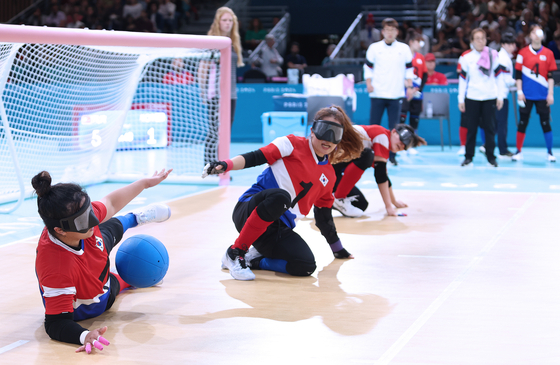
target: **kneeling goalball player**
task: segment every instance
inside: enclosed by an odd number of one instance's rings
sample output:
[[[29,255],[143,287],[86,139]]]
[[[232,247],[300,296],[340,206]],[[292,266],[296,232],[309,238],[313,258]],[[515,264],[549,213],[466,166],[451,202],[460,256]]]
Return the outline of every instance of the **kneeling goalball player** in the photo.
[[[373,167],[376,181],[388,215],[396,217],[397,213],[394,207],[401,208],[408,206],[395,198],[387,172],[387,162],[390,152],[397,152],[405,150],[411,147],[415,147],[426,144],[425,140],[417,135],[411,126],[403,124],[397,124],[395,128],[391,131],[377,125],[356,125],[352,126],[364,137],[364,149],[360,157],[349,162],[338,163],[333,166],[337,176],[337,182],[335,187],[333,208],[349,217],[361,217],[367,208],[368,202],[360,190],[355,186],[367,168]]]

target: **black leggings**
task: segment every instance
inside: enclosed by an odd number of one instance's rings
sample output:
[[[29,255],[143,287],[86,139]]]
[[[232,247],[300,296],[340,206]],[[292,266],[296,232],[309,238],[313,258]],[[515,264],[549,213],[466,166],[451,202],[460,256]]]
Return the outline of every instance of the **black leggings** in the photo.
[[[529,122],[530,115],[533,105],[535,105],[537,114],[539,115],[542,129],[544,134],[551,131],[550,120],[550,108],[547,104],[546,100],[526,100],[526,104],[524,108],[519,107],[520,114],[520,118],[518,128],[518,132],[525,133]]]
[[[290,275],[299,276],[308,276],[315,271],[316,267],[315,259],[311,250],[305,241],[295,232],[283,222],[279,219],[291,204],[291,199],[289,193],[282,189],[277,188],[264,190],[252,196],[248,201],[238,202],[234,209],[232,217],[237,230],[240,232],[248,218],[255,209],[257,209],[257,213],[261,219],[272,222],[265,232],[252,244],[264,257],[274,259],[279,259],[287,261],[286,270]]]
[[[99,225],[104,244],[107,250],[108,254],[112,251],[121,240],[124,233],[123,227],[120,221],[116,218],[112,218],[107,221]],[[113,274],[109,272],[110,288],[110,292],[106,308],[108,311],[112,306],[120,290],[120,285],[117,279]],[[107,257],[106,270],[108,271],[110,267],[109,257]]]

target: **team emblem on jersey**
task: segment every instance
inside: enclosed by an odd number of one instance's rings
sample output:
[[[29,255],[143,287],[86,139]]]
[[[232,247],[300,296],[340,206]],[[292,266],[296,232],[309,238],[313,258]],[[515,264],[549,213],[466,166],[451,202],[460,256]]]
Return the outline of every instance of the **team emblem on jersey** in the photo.
[[[539,57],[541,61],[546,61],[547,59],[545,55],[540,55]]]
[[[100,249],[102,252],[104,249],[104,245],[102,237],[99,237],[95,236],[96,240],[96,247]]]
[[[416,61],[418,64],[422,64],[423,63],[421,59],[417,59]]]
[[[324,185],[322,186],[326,186],[327,185],[329,181],[325,175],[323,173],[320,178],[320,182]]]

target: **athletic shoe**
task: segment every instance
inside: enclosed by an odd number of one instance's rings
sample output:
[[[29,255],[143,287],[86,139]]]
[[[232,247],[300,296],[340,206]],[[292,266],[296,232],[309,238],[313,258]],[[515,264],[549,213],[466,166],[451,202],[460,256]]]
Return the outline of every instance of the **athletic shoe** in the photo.
[[[263,256],[254,246],[251,246],[248,250],[244,257],[246,262],[247,266],[253,269],[259,269],[259,263]]]
[[[548,161],[551,162],[556,162],[556,159],[554,155],[550,154],[548,154]]]
[[[482,145],[479,147],[479,151],[482,153],[486,153],[486,150],[484,145]]]
[[[497,168],[498,166],[498,164],[496,160],[495,159],[493,160],[489,160],[488,163],[492,166]]]
[[[514,154],[512,152],[508,151],[506,153],[498,155],[500,156],[498,157],[505,158],[511,158]]]
[[[338,211],[342,214],[347,217],[360,217],[363,215],[364,211],[352,205],[351,202],[357,200],[358,196],[352,196],[347,198],[337,199],[335,198],[332,208]]]
[[[418,155],[418,151],[414,148],[409,148],[406,150],[409,155]]]
[[[461,145],[458,152],[456,153],[459,155],[464,155],[466,152],[465,146],[463,145]]]
[[[244,257],[245,253],[241,250],[229,247],[224,255],[222,259],[222,269],[228,269],[232,277],[237,280],[241,280],[246,281],[255,279],[254,273],[247,267],[246,262]]]
[[[522,152],[517,152],[516,154],[512,156],[512,160],[514,161],[518,161],[523,160],[523,157]]]
[[[472,159],[470,158],[465,158],[463,162],[462,161],[461,166],[466,166],[472,163]]]
[[[394,166],[398,166],[398,163],[395,156],[390,156],[389,160],[392,165]]]
[[[155,203],[157,204],[152,204],[134,211],[132,212],[136,217],[137,222],[139,226],[149,223],[156,222],[158,223],[166,221],[170,218],[171,212],[169,206],[163,204]]]

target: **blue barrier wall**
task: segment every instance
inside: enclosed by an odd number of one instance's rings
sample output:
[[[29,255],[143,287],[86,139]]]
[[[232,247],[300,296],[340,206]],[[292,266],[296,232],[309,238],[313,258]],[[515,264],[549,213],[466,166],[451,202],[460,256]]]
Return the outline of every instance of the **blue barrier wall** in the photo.
[[[262,128],[261,117],[262,113],[274,110],[273,96],[285,93],[302,93],[303,89],[302,85],[272,84],[238,84],[238,97],[234,123],[232,131],[232,142],[262,142]],[[456,84],[447,86],[426,86],[425,92],[442,92],[450,94],[450,111],[452,142],[453,145],[459,145],[459,132],[460,114],[457,104],[457,98],[458,88]],[[357,108],[353,116],[353,122],[357,124],[369,124],[370,101],[364,85],[356,85],[357,103]],[[544,139],[538,116],[533,108],[529,124],[526,132],[525,147],[544,147]],[[418,133],[427,140],[430,145],[440,144],[439,122],[435,120],[421,120]],[[510,95],[509,109],[508,132],[507,140],[510,148],[514,149],[516,141],[516,124]],[[555,87],[555,103],[551,108],[552,130],[560,136],[560,130],[554,120],[560,111],[560,89]],[[449,145],[447,123],[444,121],[444,142]],[[556,137],[554,143],[554,147],[560,147],[560,138]],[[387,118],[385,113],[381,124],[387,127]]]

